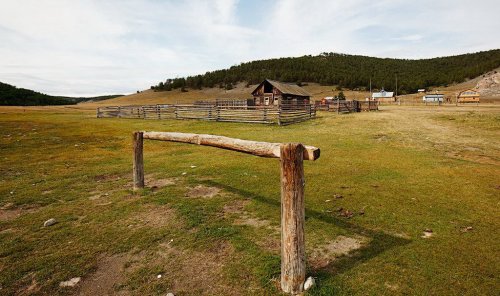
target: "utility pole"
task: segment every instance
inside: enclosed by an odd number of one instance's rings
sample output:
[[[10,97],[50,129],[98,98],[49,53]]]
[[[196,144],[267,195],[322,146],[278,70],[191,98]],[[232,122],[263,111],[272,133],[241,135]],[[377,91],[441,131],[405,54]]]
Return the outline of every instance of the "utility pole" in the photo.
[[[395,89],[396,97],[397,102],[398,100],[398,105],[400,105],[400,102],[398,96],[398,86],[397,81],[398,83],[397,78],[397,76],[398,72],[396,72],[395,75],[396,91]]]
[[[369,100],[373,99],[372,98],[372,84],[371,77],[370,75],[369,85],[370,91],[370,95]]]

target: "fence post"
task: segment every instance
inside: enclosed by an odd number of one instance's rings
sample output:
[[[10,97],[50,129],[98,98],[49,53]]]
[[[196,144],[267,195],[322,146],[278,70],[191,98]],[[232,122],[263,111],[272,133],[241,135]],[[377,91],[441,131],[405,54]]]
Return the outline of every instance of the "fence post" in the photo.
[[[133,189],[136,190],[144,188],[144,176],[143,153],[143,132],[133,132],[133,151],[134,155],[133,162]]]
[[[297,294],[303,292],[306,271],[305,254],[305,247],[304,224],[305,215],[304,194],[304,170],[303,163],[304,145],[297,143],[281,144],[280,151],[281,175],[281,287],[284,292],[288,293]]]
[[[97,118],[100,118],[101,116],[100,111],[100,107],[98,107],[97,110]]]
[[[278,107],[278,125],[279,125],[283,124],[281,122],[281,113],[282,109],[281,105],[279,106]]]

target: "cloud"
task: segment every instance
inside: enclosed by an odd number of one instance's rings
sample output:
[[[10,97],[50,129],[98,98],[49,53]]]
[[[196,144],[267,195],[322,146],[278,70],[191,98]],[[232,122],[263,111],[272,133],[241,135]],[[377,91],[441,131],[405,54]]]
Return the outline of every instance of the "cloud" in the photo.
[[[93,95],[109,93],[130,93],[170,77],[198,74],[257,59],[336,52],[387,57],[420,58],[463,53],[500,47],[500,41],[496,36],[500,22],[496,14],[500,6],[497,1],[483,0],[472,1],[468,0],[422,1],[383,0],[379,1],[356,0],[346,1],[312,0],[243,1],[229,0],[204,1],[200,0],[174,1],[139,0],[119,1],[76,0],[72,1],[54,0],[3,0],[0,12],[0,81],[52,94],[69,95]]]

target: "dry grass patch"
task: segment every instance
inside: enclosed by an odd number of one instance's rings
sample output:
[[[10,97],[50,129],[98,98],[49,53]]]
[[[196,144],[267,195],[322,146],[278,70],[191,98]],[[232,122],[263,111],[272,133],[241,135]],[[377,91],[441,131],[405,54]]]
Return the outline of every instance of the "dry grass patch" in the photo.
[[[186,194],[186,197],[193,198],[211,198],[217,195],[221,190],[220,188],[208,186],[200,185],[198,185],[190,189]]]
[[[151,205],[147,205],[142,211],[136,214],[128,220],[128,227],[163,227],[165,226],[178,227],[182,225],[182,222],[176,213],[175,210],[167,206]]]
[[[19,207],[15,207],[13,203],[8,203],[1,207],[0,208],[0,221],[10,221],[15,219],[25,214],[32,213],[36,212],[39,208],[38,206],[32,205],[23,205]]]
[[[323,268],[329,265],[333,261],[337,258],[350,255],[353,252],[363,247],[369,240],[365,237],[360,236],[352,237],[347,237],[341,235],[334,240],[318,246],[313,250],[308,258],[311,266],[315,269]]]
[[[126,262],[131,259],[131,255],[121,254],[123,255],[116,255],[100,259],[95,272],[88,276],[83,278],[82,282],[78,286],[77,295],[86,295],[90,296],[97,295],[127,295],[128,293],[123,292],[119,293],[116,291],[119,285],[126,281],[125,266]]]

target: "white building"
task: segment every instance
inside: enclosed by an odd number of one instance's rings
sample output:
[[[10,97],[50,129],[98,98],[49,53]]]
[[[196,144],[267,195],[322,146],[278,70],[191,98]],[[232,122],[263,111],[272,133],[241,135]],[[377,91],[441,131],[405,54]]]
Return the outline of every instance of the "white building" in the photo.
[[[388,92],[383,89],[379,92],[372,93],[372,100],[377,101],[394,101],[394,92]]]
[[[442,103],[444,99],[444,95],[442,94],[430,94],[423,96],[423,101],[424,103],[428,103],[433,102]]]

